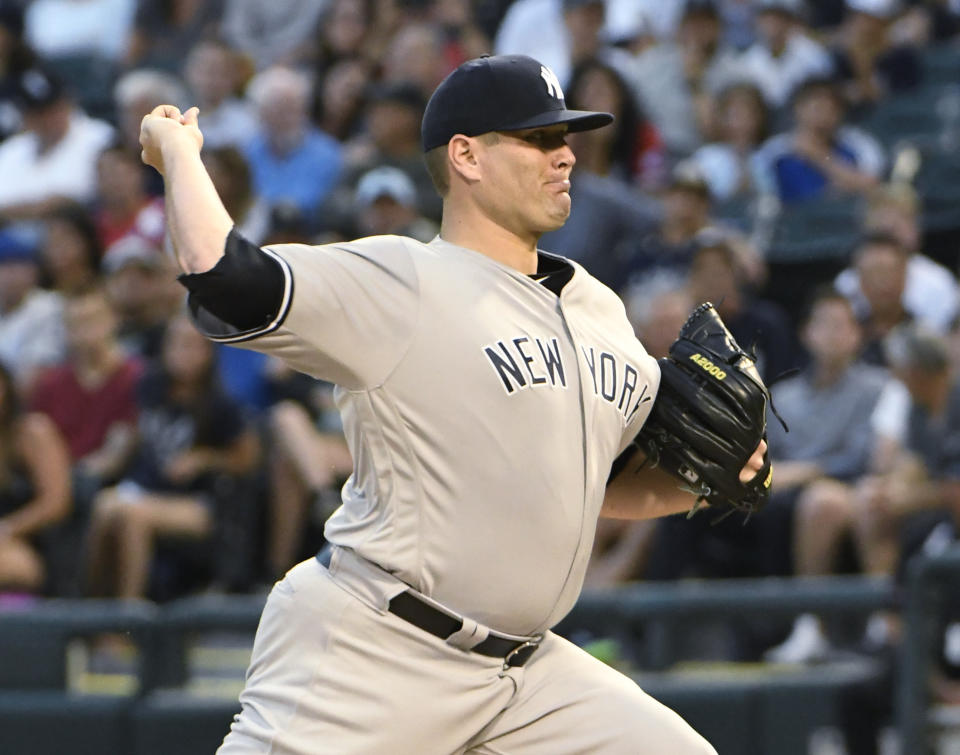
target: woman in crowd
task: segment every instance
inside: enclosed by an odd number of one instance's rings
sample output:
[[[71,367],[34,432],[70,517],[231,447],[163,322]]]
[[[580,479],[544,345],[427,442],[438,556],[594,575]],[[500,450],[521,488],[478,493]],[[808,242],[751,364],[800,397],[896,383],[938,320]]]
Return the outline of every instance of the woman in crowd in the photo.
[[[45,233],[40,249],[43,281],[46,286],[66,296],[70,296],[88,290],[98,279],[102,249],[94,222],[89,212],[81,205],[70,204],[58,209],[45,217]]]
[[[8,590],[34,592],[42,588],[45,578],[45,568],[36,540],[46,530],[66,517],[71,505],[69,456],[66,446],[51,420],[42,414],[22,412],[14,381],[6,368],[0,365],[0,591]]]
[[[88,542],[88,584],[92,593],[131,598],[146,596],[157,542],[164,538],[200,542],[214,534],[215,482],[219,476],[244,476],[253,470],[259,457],[256,437],[246,426],[238,406],[227,398],[216,383],[213,345],[197,332],[186,316],[181,314],[170,321],[164,338],[159,365],[145,375],[139,387],[138,450],[125,478],[118,485],[102,490],[96,498]]]
[[[698,166],[714,200],[723,201],[752,193],[754,189],[750,160],[755,151],[769,135],[769,109],[759,89],[754,85],[746,82],[730,85],[719,94],[716,101],[715,134],[714,140],[696,150],[690,159]]]
[[[666,161],[665,148],[657,129],[646,118],[623,78],[614,68],[597,59],[590,59],[575,67],[568,87],[568,106],[575,109],[594,110],[613,113],[616,119],[610,127],[571,135],[571,142],[577,157],[578,169],[618,179],[629,185],[646,190],[661,189],[666,177]]]

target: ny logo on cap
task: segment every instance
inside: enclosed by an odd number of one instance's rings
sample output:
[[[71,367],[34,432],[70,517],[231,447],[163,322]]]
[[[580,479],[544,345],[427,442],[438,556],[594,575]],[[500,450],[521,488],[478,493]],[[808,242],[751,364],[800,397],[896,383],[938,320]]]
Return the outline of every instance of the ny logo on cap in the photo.
[[[544,65],[541,65],[541,69],[540,73],[541,77],[545,82],[547,87],[548,93],[552,96],[562,101],[564,98],[560,83],[553,71]]]

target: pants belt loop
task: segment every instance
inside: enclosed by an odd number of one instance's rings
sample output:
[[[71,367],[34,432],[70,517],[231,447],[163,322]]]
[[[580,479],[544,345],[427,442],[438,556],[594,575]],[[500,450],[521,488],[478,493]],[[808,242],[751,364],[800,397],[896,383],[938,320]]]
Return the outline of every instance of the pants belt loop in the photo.
[[[489,628],[474,621],[468,618],[463,618],[463,625],[461,629],[447,637],[445,641],[452,646],[465,650],[470,650],[485,640],[490,632]]]

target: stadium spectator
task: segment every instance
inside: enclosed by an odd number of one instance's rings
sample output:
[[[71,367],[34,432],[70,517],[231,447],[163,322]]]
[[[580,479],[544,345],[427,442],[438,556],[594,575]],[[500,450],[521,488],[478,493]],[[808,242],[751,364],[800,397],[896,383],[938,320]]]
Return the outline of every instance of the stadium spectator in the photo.
[[[882,342],[897,325],[916,321],[914,315],[905,305],[905,288],[909,253],[903,247],[896,238],[888,234],[877,233],[869,235],[858,245],[853,254],[853,265],[858,274],[864,305],[856,310],[864,332],[864,345],[861,357],[866,363],[886,366],[886,352]]]
[[[383,81],[390,83],[410,83],[417,87],[424,102],[444,77],[451,71],[452,67],[445,54],[445,41],[442,30],[434,23],[412,22],[401,26],[391,38],[384,52],[382,63]]]
[[[872,105],[892,93],[908,91],[920,83],[922,76],[922,64],[918,49],[912,44],[897,43],[891,36],[892,25],[902,10],[899,0],[845,0],[846,14],[837,42],[831,49],[834,73],[841,84],[843,94],[851,107]]]
[[[957,316],[960,305],[960,289],[954,276],[947,268],[921,253],[923,237],[920,221],[922,204],[916,190],[905,183],[899,182],[882,185],[868,195],[868,202],[863,223],[865,231],[869,233],[884,233],[894,236],[910,254],[908,260],[903,302],[905,309],[914,314],[919,322],[938,332],[945,332]],[[863,298],[856,268],[851,266],[841,272],[834,283],[838,289],[853,300],[858,311],[866,311],[867,305]]]
[[[159,70],[142,68],[130,70],[119,77],[113,91],[118,129],[119,141],[134,153],[139,154],[140,149],[139,140],[140,124],[144,114],[149,112],[159,104],[166,103],[180,105],[186,103],[186,93],[182,82],[172,73]],[[162,182],[154,171],[144,164],[142,168],[148,193],[158,196],[162,194]]]
[[[221,29],[225,38],[251,61],[256,70],[263,70],[273,65],[294,65],[316,57],[316,38],[320,28],[319,23],[322,15],[330,3],[325,0],[272,0],[266,3],[246,0],[225,0]],[[208,124],[204,124],[204,134],[206,139]]]
[[[442,29],[445,39],[445,53],[451,70],[467,60],[489,53],[491,49],[490,35],[485,30],[478,17],[483,11],[478,5],[470,0],[443,0],[434,4],[430,11],[430,19]]]
[[[342,149],[337,141],[314,126],[310,119],[312,85],[308,75],[289,68],[273,67],[256,75],[248,85],[247,96],[257,110],[258,132],[245,149],[245,156],[250,166],[255,194],[272,207],[282,204],[290,204],[309,217],[337,184],[342,168]]]
[[[19,0],[0,0],[0,142],[19,131],[22,124],[22,117],[18,81],[21,74],[36,64],[35,55],[23,39],[23,8]]]
[[[634,278],[643,276],[657,269],[669,269],[680,274],[686,274],[695,248],[695,238],[697,234],[710,226],[710,206],[709,189],[701,174],[689,164],[681,163],[674,169],[663,197],[663,213],[658,227],[622,250],[623,259],[611,260],[612,272],[601,279],[615,290],[621,290],[627,285],[635,282]]]
[[[228,43],[218,38],[208,38],[200,41],[191,49],[183,68],[183,77],[189,89],[193,105],[199,107],[203,119],[204,149],[230,146],[241,149],[251,140],[256,130],[256,118],[249,103],[238,96],[245,82],[243,61],[239,52]],[[250,8],[273,7],[273,3],[263,6],[246,3]]]
[[[572,207],[567,222],[560,228],[543,235],[539,243],[540,248],[557,253],[580,262],[596,277],[605,282],[622,280],[625,266],[639,240],[655,234],[662,218],[662,203],[612,177],[594,174],[581,164],[577,164],[572,175],[570,192]]]
[[[35,67],[22,72],[17,81],[23,116],[24,130],[0,143],[0,196],[0,222],[34,220],[67,201],[90,201],[95,189],[95,166],[97,155],[113,137],[113,130],[107,123],[91,118],[76,106],[58,79],[46,70]]]
[[[46,569],[38,542],[48,530],[66,517],[70,510],[69,456],[63,441],[52,422],[43,414],[22,411],[17,388],[9,371],[0,362],[0,590],[10,590],[36,592],[42,589],[46,576]]]
[[[656,358],[666,357],[682,326],[698,302],[694,300],[686,276],[669,272],[642,278],[638,283],[624,290],[623,298],[628,318],[647,352]]]
[[[128,71],[119,78],[114,87],[114,97],[120,141],[134,151],[139,150],[139,131],[143,113],[148,112],[158,104],[167,103],[180,105],[187,101],[187,94],[181,81],[175,74],[155,69],[137,68]]]
[[[712,301],[733,335],[743,347],[755,351],[757,370],[768,385],[800,364],[800,356],[787,315],[777,303],[754,297],[750,292],[745,271],[729,241],[722,234],[703,232],[695,236],[693,253],[689,263],[688,286],[695,302]]]
[[[239,231],[254,243],[261,244],[270,231],[270,210],[266,203],[254,195],[250,169],[242,153],[232,147],[210,148],[205,147],[202,153],[202,159],[220,197]]]
[[[884,168],[884,156],[882,148],[876,140],[861,129],[845,124],[845,103],[836,84],[829,79],[810,79],[798,87],[793,99],[794,126],[792,130],[777,135],[766,141],[755,155],[756,184],[760,191],[773,194],[786,203],[813,199],[829,193],[866,194],[879,184]]]
[[[133,446],[136,415],[135,387],[142,371],[141,361],[124,355],[116,338],[116,316],[102,288],[92,287],[65,299],[64,316],[69,355],[63,364],[47,369],[40,374],[28,397],[29,408],[50,418],[65,441],[70,456],[73,509],[72,514],[47,537],[48,586],[58,596],[77,596],[82,594],[81,576],[77,567],[82,558],[83,536],[89,523],[93,497],[106,484],[114,483],[129,460]]]
[[[574,71],[586,61],[597,59],[603,54],[604,38],[603,33],[606,9],[604,0],[563,0],[563,21],[566,28],[569,46],[570,63]],[[569,89],[569,83],[565,86]]]
[[[713,238],[722,237],[735,253],[749,281],[758,280],[763,274],[763,264],[758,252],[743,236],[733,229],[712,222],[709,188],[696,166],[688,162],[682,162],[675,167],[663,197],[663,213],[658,227],[622,248],[620,257],[610,259],[610,272],[600,278],[617,291],[655,270],[666,269],[685,275],[698,245],[697,235],[706,233]]]
[[[719,0],[718,9],[721,17],[725,42],[734,49],[740,51],[745,50],[757,40],[755,15],[756,9],[753,0]]]
[[[751,83],[736,83],[725,88],[716,96],[713,136],[712,140],[695,151],[690,159],[699,169],[707,183],[712,197],[716,201],[724,201],[756,193],[752,168],[752,162],[755,152],[769,136],[770,120],[769,109],[759,89]]]
[[[67,204],[42,218],[44,232],[40,250],[43,286],[66,296],[84,291],[92,286],[98,279],[102,250],[94,221],[85,207],[78,204]]]
[[[849,301],[837,291],[827,286],[815,292],[799,332],[811,362],[800,375],[772,385],[773,402],[789,426],[789,433],[776,421],[768,422],[768,441],[777,476],[777,487],[762,518],[779,518],[785,537],[778,539],[784,553],[790,555],[781,572],[806,576],[835,573],[842,540],[850,531],[853,511],[850,502],[850,486],[868,471],[873,449],[871,418],[881,394],[890,378],[887,371],[856,361],[862,346],[862,332]],[[806,662],[822,656],[830,647],[817,617],[805,613],[797,619],[787,639],[764,654],[767,660],[788,663]]]
[[[354,202],[358,231],[360,236],[385,235],[402,235],[411,237],[427,243],[438,234],[439,226],[418,213],[416,189],[411,179],[401,169],[383,166],[369,171],[362,176],[357,185]]]
[[[610,281],[618,278],[620,262],[628,258],[637,240],[654,232],[661,218],[662,208],[659,201],[639,189],[638,185],[659,185],[664,178],[665,156],[655,128],[644,119],[634,98],[615,69],[600,60],[592,60],[578,67],[570,86],[567,101],[569,107],[614,112],[616,120],[610,127],[585,134],[569,134],[568,140],[577,157],[570,193],[573,201],[570,216],[562,227],[541,237],[540,247],[575,259],[601,280]]]
[[[420,212],[431,219],[438,219],[441,203],[423,162],[420,138],[420,124],[426,102],[417,86],[409,82],[395,81],[372,85],[368,90],[364,116],[365,130],[348,145],[348,168],[343,177],[340,188],[341,192],[345,190],[351,199],[360,176],[375,167],[388,166],[400,169],[413,181],[417,191],[417,204]]]
[[[65,299],[64,318],[68,346],[68,358],[63,364],[50,368],[39,376],[29,396],[30,408],[49,416],[61,433],[69,448],[76,484],[75,489],[92,492],[106,483],[115,482],[129,459],[133,446],[136,417],[135,387],[143,369],[141,360],[124,354],[117,337],[117,318],[103,288],[92,288]]]
[[[951,0],[933,0],[929,2],[909,4],[897,25],[897,31],[900,36],[919,44],[949,42],[955,41],[960,31],[960,6]]]
[[[760,89],[771,108],[775,110],[787,106],[799,84],[810,78],[831,76],[833,67],[829,52],[811,35],[803,20],[803,0],[758,0],[755,4],[755,27],[758,39],[739,58],[735,67],[729,74],[737,79],[744,79],[753,83]]]
[[[174,73],[178,72],[190,51],[198,41],[217,32],[223,16],[224,0],[138,0],[137,9],[129,42],[125,63],[127,68],[152,68]]]
[[[157,247],[140,236],[126,236],[106,250],[102,264],[106,289],[120,319],[119,334],[122,345],[128,353],[146,358],[159,357],[161,339],[166,323],[182,307],[183,293],[178,283],[171,262]]]
[[[13,374],[20,390],[28,390],[40,369],[59,363],[65,356],[65,341],[62,322],[62,298],[60,294],[39,288],[40,276],[38,254],[34,246],[20,239],[9,231],[0,231],[0,359]]]
[[[341,59],[327,69],[321,81],[319,94],[317,98],[314,119],[322,129],[342,143],[347,142],[359,132],[365,103],[365,92],[370,75],[370,64],[361,57]]]
[[[567,103],[570,108],[612,113],[616,119],[610,127],[570,134],[569,141],[576,155],[579,170],[586,170],[598,176],[608,176],[645,191],[654,192],[662,188],[667,176],[665,148],[656,127],[645,117],[624,79],[615,68],[593,57],[584,61],[576,66],[567,89]]]
[[[960,467],[958,429],[960,425],[960,388],[945,338],[914,324],[904,324],[894,329],[886,341],[887,359],[895,376],[906,386],[908,399],[897,442],[892,442],[883,466],[876,465],[872,474],[862,478],[852,494],[853,532],[864,569],[868,574],[896,577],[902,584],[908,562],[920,554],[939,554],[956,541],[960,503]],[[901,617],[885,612],[873,615],[867,625],[865,639],[872,646],[888,646],[897,642],[902,632]]]
[[[382,5],[380,9],[379,20],[374,17],[374,3],[367,0],[330,0],[322,18],[318,32],[318,49],[316,59],[317,72],[321,78],[334,66],[341,61],[359,59],[371,68],[378,64],[382,56],[384,44],[388,35],[373,27],[372,22],[390,26],[394,20]]]
[[[129,234],[140,236],[158,247],[162,245],[166,234],[163,198],[148,194],[138,153],[130,151],[125,145],[115,144],[101,152],[97,161],[97,182],[95,218],[100,243],[104,250]]]
[[[609,14],[615,18],[625,13],[627,9],[635,11],[634,24],[636,24],[636,16],[643,20],[640,22],[649,27],[647,33],[660,40],[676,38],[683,14],[690,0],[623,0],[608,2]]]
[[[573,6],[581,4],[578,0],[516,0],[508,8],[496,33],[493,46],[495,54],[521,54],[528,55],[543,63],[554,72],[562,86],[566,85],[572,73],[573,66],[569,30],[564,19],[564,12],[567,5]],[[593,0],[584,0],[583,4],[599,5]],[[537,29],[537,34],[531,34],[531,29]]]
[[[98,117],[109,117],[111,113],[110,89],[120,70],[122,61],[126,55],[136,4],[135,0],[34,0],[27,5],[24,38],[38,56],[62,78],[83,108]]]
[[[246,427],[240,409],[223,395],[215,383],[214,346],[198,333],[184,314],[171,319],[165,333],[161,359],[156,368],[145,374],[138,387],[139,415],[136,452],[127,473],[118,485],[101,490],[95,500],[88,542],[88,582],[91,593],[126,598],[146,597],[150,583],[151,568],[158,543],[167,538],[199,542],[210,537],[215,527],[216,479],[222,475],[239,477],[250,474],[258,460],[258,444],[255,435]]]
[[[730,80],[736,60],[735,52],[723,44],[720,20],[715,3],[710,0],[694,0],[685,5],[675,39],[665,40],[645,48],[623,64],[625,77],[639,97],[645,111],[657,128],[670,152],[677,157],[686,157],[701,145],[709,132],[712,119],[712,95]]]
[[[26,7],[24,33],[25,40],[40,57],[48,61],[66,58],[88,57],[116,62],[125,54],[136,4],[134,0],[87,0],[81,3],[74,0],[34,0]]]
[[[281,575],[302,555],[308,522],[321,526],[341,501],[338,487],[351,472],[352,463],[330,395],[331,386],[314,381],[307,395],[278,401],[269,411],[271,450],[269,462],[271,495],[268,514],[267,566],[271,579]]]

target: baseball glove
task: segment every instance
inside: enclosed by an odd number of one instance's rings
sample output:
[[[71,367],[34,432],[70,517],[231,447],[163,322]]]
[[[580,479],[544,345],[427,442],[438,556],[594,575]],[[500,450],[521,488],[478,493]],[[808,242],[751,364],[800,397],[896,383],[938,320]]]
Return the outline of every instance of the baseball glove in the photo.
[[[637,443],[646,453],[649,461],[676,476],[697,496],[697,505],[705,501],[714,506],[751,513],[760,509],[769,497],[772,474],[769,456],[765,455],[763,468],[751,481],[742,484],[738,475],[766,434],[766,410],[769,392],[756,370],[754,357],[741,349],[712,304],[707,301],[696,308],[682,328],[667,357],[660,359],[661,379],[659,390],[650,414],[637,437]]]

